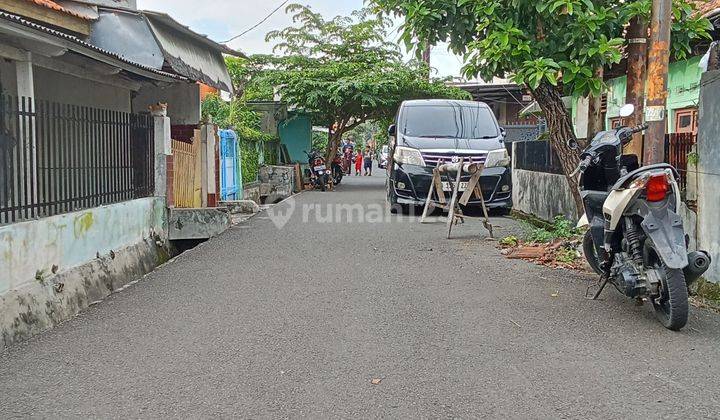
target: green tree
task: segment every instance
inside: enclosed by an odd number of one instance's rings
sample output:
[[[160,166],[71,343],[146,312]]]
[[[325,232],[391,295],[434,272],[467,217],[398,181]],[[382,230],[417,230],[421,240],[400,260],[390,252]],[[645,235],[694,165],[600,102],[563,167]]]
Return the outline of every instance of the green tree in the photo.
[[[266,70],[262,77],[264,81],[276,87],[285,103],[302,108],[311,115],[315,124],[331,128],[326,154],[330,160],[336,152],[342,135],[368,121],[392,118],[402,101],[410,99],[443,97],[452,98],[468,98],[467,94],[461,90],[448,87],[441,81],[428,81],[427,68],[418,62],[405,63],[397,45],[387,41],[391,24],[389,20],[371,13],[367,10],[356,11],[349,17],[340,16],[327,20],[307,7],[294,4],[287,7],[287,13],[293,13],[296,25],[282,30],[270,32],[265,39],[277,42],[275,51],[280,57],[264,57]]]
[[[604,87],[603,81],[596,76],[596,70],[620,62],[624,43],[623,32],[630,19],[636,16],[649,17],[651,0],[370,0],[380,11],[401,16],[405,18],[403,40],[411,48],[418,39],[429,45],[448,41],[453,50],[465,57],[464,74],[473,77],[479,75],[488,80],[494,77],[512,77],[516,83],[523,84],[529,88],[547,118],[552,146],[560,159],[575,197],[578,209],[583,210],[577,187],[577,180],[570,177],[578,162],[578,152],[568,147],[568,140],[576,140],[570,116],[562,101],[563,94],[594,95],[600,94]],[[673,49],[677,57],[683,58],[695,40],[708,37],[710,22],[697,16],[694,0],[674,0]]]

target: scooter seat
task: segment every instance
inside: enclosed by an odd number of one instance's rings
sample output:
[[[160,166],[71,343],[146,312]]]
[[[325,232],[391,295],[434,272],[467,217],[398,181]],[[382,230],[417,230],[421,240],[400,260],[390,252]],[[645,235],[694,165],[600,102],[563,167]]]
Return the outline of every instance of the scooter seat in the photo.
[[[581,194],[586,207],[595,210],[602,212],[603,206],[608,197],[610,193],[603,191],[583,191]]]

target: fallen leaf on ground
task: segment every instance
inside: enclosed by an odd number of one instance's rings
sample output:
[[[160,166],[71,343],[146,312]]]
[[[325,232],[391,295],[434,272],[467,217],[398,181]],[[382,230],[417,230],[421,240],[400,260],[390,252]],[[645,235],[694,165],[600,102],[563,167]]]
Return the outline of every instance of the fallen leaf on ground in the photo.
[[[375,385],[379,385],[382,381],[382,379],[376,378],[371,380],[371,384]]]

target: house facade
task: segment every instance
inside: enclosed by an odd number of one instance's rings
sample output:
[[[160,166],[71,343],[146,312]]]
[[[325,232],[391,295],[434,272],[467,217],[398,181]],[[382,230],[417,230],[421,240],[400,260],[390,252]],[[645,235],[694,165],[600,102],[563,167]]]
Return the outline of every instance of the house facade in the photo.
[[[172,132],[191,126],[197,142],[201,203],[211,208],[218,191],[216,127],[200,122],[200,99],[201,83],[223,90],[231,89],[222,54],[239,54],[194,32],[161,13],[136,11],[134,1],[102,1],[0,0],[0,274],[0,347],[21,340],[74,316],[77,312],[145,274],[167,258],[173,233],[174,159]],[[137,44],[133,51],[124,51],[107,39],[125,39],[129,33]],[[224,224],[217,211],[208,213],[208,220]],[[133,21],[132,26],[107,25],[111,22]]]

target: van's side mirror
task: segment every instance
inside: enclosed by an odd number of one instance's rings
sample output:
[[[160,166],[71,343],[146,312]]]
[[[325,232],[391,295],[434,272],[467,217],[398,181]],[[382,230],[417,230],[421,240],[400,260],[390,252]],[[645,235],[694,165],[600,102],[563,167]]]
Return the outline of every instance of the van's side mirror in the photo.
[[[500,133],[502,138],[505,139],[507,135],[507,133],[505,128],[501,127],[500,129]]]
[[[395,124],[391,124],[388,129],[388,135],[391,137],[395,137],[397,132],[397,128]]]

